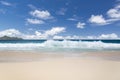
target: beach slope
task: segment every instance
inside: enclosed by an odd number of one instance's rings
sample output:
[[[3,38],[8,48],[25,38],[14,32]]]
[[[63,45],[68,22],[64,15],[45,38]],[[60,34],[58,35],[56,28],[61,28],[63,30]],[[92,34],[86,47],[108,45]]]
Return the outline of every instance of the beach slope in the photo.
[[[1,62],[0,65],[0,80],[120,80],[120,62],[118,61],[102,60],[98,59],[96,60],[89,58],[54,58],[56,59],[45,60],[29,62]]]

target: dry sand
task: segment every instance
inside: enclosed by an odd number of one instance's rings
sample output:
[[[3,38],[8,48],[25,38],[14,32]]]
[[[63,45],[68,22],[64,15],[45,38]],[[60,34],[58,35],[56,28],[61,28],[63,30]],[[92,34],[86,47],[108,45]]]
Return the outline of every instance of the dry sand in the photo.
[[[27,61],[16,62],[10,61],[12,62],[7,62],[2,60],[2,61],[0,64],[0,80],[120,80],[120,61],[100,59],[88,57],[62,57],[64,56],[59,57],[55,55],[50,59],[40,60]],[[18,56],[18,58],[22,57],[26,57],[28,55],[23,53],[22,53],[18,55],[14,53],[14,52],[10,54],[9,52],[8,52],[4,52],[0,53],[0,60],[3,57],[8,56],[5,58],[10,57],[10,55],[14,56]],[[35,58],[35,54],[33,54],[29,53],[29,57],[26,58],[29,58]],[[36,58],[41,57],[36,54]],[[110,56],[111,54],[113,55],[115,53],[111,53]],[[91,54],[93,56],[94,56],[95,52],[93,55]],[[4,55],[2,54],[5,53]],[[9,56],[8,54],[9,53]],[[43,58],[43,55],[42,56]]]

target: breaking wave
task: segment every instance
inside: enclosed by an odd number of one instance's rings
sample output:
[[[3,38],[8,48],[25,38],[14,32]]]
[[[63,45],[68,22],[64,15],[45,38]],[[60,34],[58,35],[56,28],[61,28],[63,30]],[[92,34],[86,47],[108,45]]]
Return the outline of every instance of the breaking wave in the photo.
[[[106,43],[99,41],[90,41],[92,42],[86,41],[70,41],[66,40],[60,41],[48,40],[46,41],[45,41],[41,43],[31,43],[33,42],[27,43],[0,43],[0,50],[44,50],[48,49],[48,50],[52,49],[56,50],[60,49],[58,50],[63,49],[67,49],[71,50],[72,49],[77,50],[75,49],[80,50],[84,50],[82,49],[87,50],[87,49],[92,50],[107,50],[111,49],[112,50],[120,50],[120,44],[114,43]]]

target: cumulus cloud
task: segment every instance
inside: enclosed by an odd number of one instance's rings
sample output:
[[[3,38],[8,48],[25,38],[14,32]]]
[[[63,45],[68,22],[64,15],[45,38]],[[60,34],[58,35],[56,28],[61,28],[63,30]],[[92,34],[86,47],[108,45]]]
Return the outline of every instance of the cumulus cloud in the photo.
[[[65,31],[65,28],[63,27],[53,27],[52,29],[48,30],[47,30],[42,33],[39,31],[35,31],[35,34],[33,35],[27,35],[23,38],[30,39],[46,39],[50,37],[52,37],[56,35]]]
[[[86,39],[120,39],[116,33],[112,33],[110,34],[102,34],[98,36],[87,36]]]
[[[116,21],[119,21],[120,19],[120,4],[119,4],[114,7],[110,9],[106,12],[106,14],[108,18],[104,19],[106,18],[102,16],[104,15],[91,15],[90,19],[89,17],[89,22],[92,23],[99,25],[105,25],[110,24]]]
[[[0,32],[0,37],[6,36],[13,37],[19,37],[25,39],[46,39],[50,37],[52,37],[56,35],[65,31],[65,28],[63,27],[54,27],[49,30],[47,30],[41,33],[40,31],[35,31],[34,34],[25,34],[16,29],[9,29],[1,31]]]
[[[7,6],[12,6],[12,4],[8,2],[4,1],[0,1],[1,4]]]
[[[50,30],[45,31],[44,35],[48,36],[52,36],[60,33],[65,31],[65,28],[63,27],[54,27]]]
[[[31,34],[25,35],[24,33],[24,39],[46,39],[48,38],[41,33],[42,32],[36,31],[35,30],[34,34],[30,35]]]
[[[117,34],[113,33],[109,34],[103,34],[96,36],[79,36],[75,35],[71,36],[54,36],[53,39],[120,39]]]
[[[20,37],[22,36],[22,34],[19,30],[13,29],[6,29],[8,30],[0,31],[0,37],[4,36],[17,37],[17,36]]]
[[[41,10],[35,9],[34,8],[35,8],[33,5],[29,4],[28,6],[34,9],[34,11],[33,9],[33,11],[30,11],[29,14],[30,14],[32,18],[27,18],[26,21],[27,19],[27,23],[32,24],[43,24],[47,21],[45,20],[52,20],[53,18],[50,13],[49,11],[45,10]]]
[[[43,34],[38,31],[35,31],[35,35],[39,36]]]
[[[77,24],[77,28],[79,28],[83,29],[86,24],[84,23],[78,22]]]
[[[52,38],[55,39],[80,39],[82,37],[80,36],[75,35],[71,36],[60,36],[56,35]]]
[[[97,37],[95,36],[87,36],[86,39],[97,39]],[[83,37],[83,39],[84,39],[84,38]]]
[[[120,19],[120,5],[117,5],[117,6],[107,11],[107,15],[111,18]]]
[[[28,18],[27,21],[28,23],[33,24],[44,24],[44,21],[42,20],[36,19],[32,19]]]
[[[45,20],[47,19],[51,19],[52,17],[49,11],[45,10],[36,10],[38,9],[35,10],[30,12],[31,15],[37,18]]]
[[[98,37],[100,39],[117,39],[118,37],[118,35],[114,33],[110,34],[103,34]]]
[[[58,36],[59,34],[65,31],[65,28],[63,27],[54,27],[49,30],[43,31],[45,32],[36,31],[32,34],[27,34],[23,33],[16,29],[9,29],[1,31],[0,32],[0,37],[6,36],[15,37],[19,37],[25,39],[47,39],[51,38],[56,39],[120,39],[116,33],[106,34],[102,34],[98,36],[79,36],[75,35],[71,36]]]
[[[65,36],[64,39],[80,39],[80,36],[72,35],[74,36]]]
[[[89,20],[90,23],[102,25],[108,24],[108,23],[104,18],[102,15],[91,15],[91,16]]]
[[[54,37],[53,35],[53,39],[64,39],[64,37],[63,36],[59,36],[55,35]]]

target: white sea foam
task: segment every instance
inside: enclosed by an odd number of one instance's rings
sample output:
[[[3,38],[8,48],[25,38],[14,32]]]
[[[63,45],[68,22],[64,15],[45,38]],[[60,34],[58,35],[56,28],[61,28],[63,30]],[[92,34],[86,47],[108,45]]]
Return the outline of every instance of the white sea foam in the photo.
[[[73,48],[86,49],[120,49],[120,44],[110,43],[104,43],[100,41],[95,41],[91,42],[87,41],[66,41],[68,40],[60,41],[56,41],[51,40],[47,41],[41,45],[44,47],[55,48]]]
[[[88,49],[98,50],[105,49],[115,49],[120,50],[120,44],[114,43],[104,43],[100,41],[86,42],[88,41],[66,41],[68,40],[60,41],[49,40],[47,41],[46,41],[42,43],[0,43],[0,50],[4,50],[8,49],[13,50],[30,50],[39,49],[37,50],[42,49],[51,49],[49,48],[54,49],[79,49],[77,50]]]

